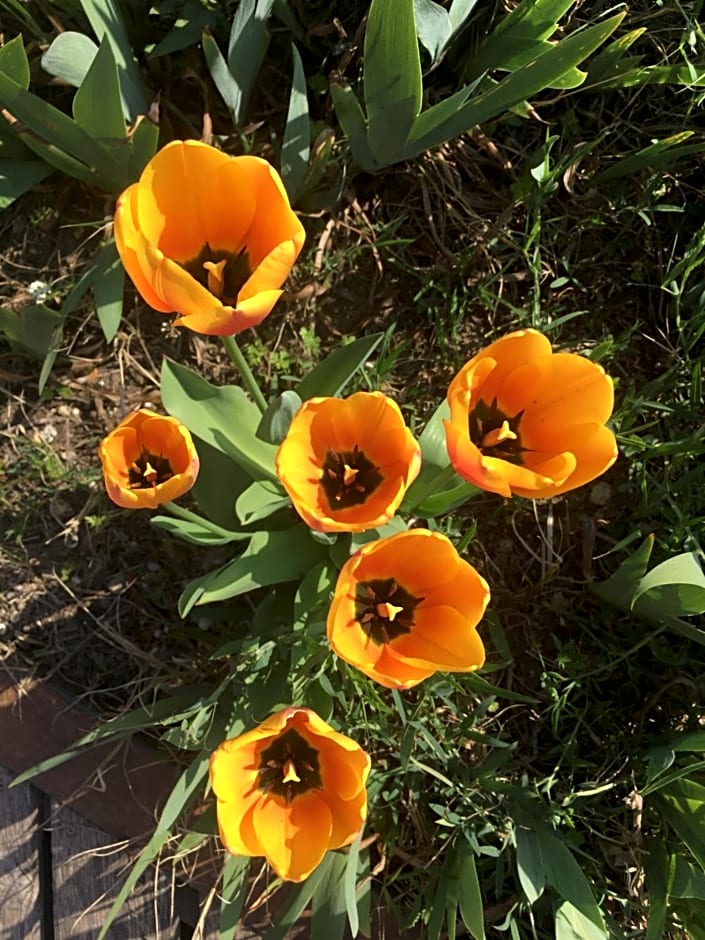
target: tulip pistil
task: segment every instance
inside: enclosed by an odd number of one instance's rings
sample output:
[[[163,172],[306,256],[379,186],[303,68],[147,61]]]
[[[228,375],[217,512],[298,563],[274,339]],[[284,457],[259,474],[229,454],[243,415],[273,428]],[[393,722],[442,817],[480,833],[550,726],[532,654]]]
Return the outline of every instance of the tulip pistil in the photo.
[[[239,291],[249,278],[251,273],[248,255],[245,249],[235,253],[213,249],[207,241],[196,257],[182,264],[184,269],[215,296],[225,304],[236,305]]]
[[[476,445],[483,455],[498,458],[519,465],[524,464],[522,455],[527,449],[522,446],[519,428],[524,411],[523,409],[511,418],[499,409],[495,398],[490,406],[481,399],[469,413],[469,433],[471,441]]]
[[[146,449],[142,449],[141,453],[128,469],[129,489],[142,489],[151,488],[163,483],[172,478],[174,474],[168,459],[163,456],[149,453]]]
[[[377,645],[383,645],[404,634],[410,633],[414,625],[414,609],[424,600],[423,596],[418,598],[408,592],[393,578],[363,581],[358,584],[356,593],[355,618],[369,638]]]
[[[301,734],[294,729],[290,728],[276,738],[260,755],[257,787],[262,791],[283,797],[288,805],[298,796],[311,790],[321,788],[322,782],[317,750],[310,745]]]
[[[331,509],[342,509],[364,504],[367,499],[382,482],[383,478],[378,467],[373,464],[359,448],[356,444],[352,451],[336,452],[328,448],[323,466],[323,473],[320,481]]]

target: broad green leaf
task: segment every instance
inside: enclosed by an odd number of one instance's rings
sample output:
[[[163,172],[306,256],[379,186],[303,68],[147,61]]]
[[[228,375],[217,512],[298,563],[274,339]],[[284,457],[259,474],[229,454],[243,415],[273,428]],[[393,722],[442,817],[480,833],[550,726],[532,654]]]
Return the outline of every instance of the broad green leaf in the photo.
[[[149,51],[148,56],[150,60],[176,52],[200,42],[202,30],[207,27],[211,28],[217,25],[218,17],[215,11],[205,9],[199,0],[186,0],[174,25],[164,37]]]
[[[296,47],[292,42],[293,76],[287,118],[282,141],[281,156],[281,174],[291,202],[295,201],[302,188],[307,173],[310,148],[310,126],[306,84],[306,80],[300,55]]]
[[[591,585],[592,589],[597,596],[625,610],[630,610],[636,586],[646,572],[653,547],[655,539],[654,535],[649,535],[641,544],[638,549],[627,558],[610,578],[602,582],[596,582]]]
[[[235,532],[224,529],[206,520],[201,523],[195,521],[176,518],[169,516],[155,516],[150,519],[151,524],[189,543],[208,546],[223,545],[239,541],[246,541],[251,537],[251,533]]]
[[[0,72],[26,91],[29,87],[30,75],[29,64],[21,35],[19,35],[3,45],[0,49]]]
[[[330,852],[331,859],[324,877],[315,890],[312,897],[311,940],[342,940],[346,925],[345,875],[348,861],[345,854],[338,852]]]
[[[359,917],[357,891],[357,875],[360,858],[360,848],[362,832],[350,846],[348,850],[344,878],[344,884],[345,904],[350,931],[353,938],[357,937],[359,930]]]
[[[212,521],[226,530],[233,530],[237,524],[235,504],[237,498],[252,482],[251,476],[233,459],[194,435],[194,441],[199,457],[200,465],[198,477],[191,491],[201,509]]]
[[[451,37],[453,31],[449,14],[441,5],[433,0],[414,0],[414,17],[418,39],[430,55],[432,64],[436,64],[440,59],[443,52]]]
[[[96,310],[106,342],[110,343],[114,338],[119,328],[122,316],[125,272],[117,251],[114,239],[112,239],[101,247],[95,262],[96,268],[93,287],[95,296]]]
[[[360,168],[371,172],[380,167],[377,163],[370,147],[367,134],[367,124],[359,102],[353,90],[348,86],[332,83],[330,87],[330,91],[339,123],[348,140],[354,161]]]
[[[693,855],[702,869],[705,870],[705,787],[688,779],[677,779],[659,790],[652,799],[658,803],[667,819],[677,834]]]
[[[658,565],[641,578],[636,587],[632,601],[633,610],[638,613],[641,599],[648,599],[651,616],[657,609],[667,616],[684,616],[705,613],[705,576],[695,552],[681,554],[669,559]]]
[[[592,58],[587,70],[587,76],[584,87],[591,87],[606,79],[614,77],[621,69],[622,61],[626,52],[641,35],[646,32],[646,28],[642,27],[631,31],[623,35],[608,45]]]
[[[305,881],[291,890],[284,905],[278,910],[277,921],[264,935],[262,940],[284,940],[288,932],[303,912],[319,885],[327,878],[329,869],[334,863],[334,853],[328,852],[319,865]]]
[[[241,493],[236,502],[235,508],[237,516],[242,525],[250,525],[255,522],[269,517],[275,512],[290,505],[290,500],[280,484],[269,481],[253,483]]]
[[[192,798],[207,774],[210,754],[206,752],[197,757],[184,772],[175,785],[163,809],[155,832],[138,857],[108,913],[98,936],[98,940],[103,940],[118,913],[141,876],[155,859],[162,847],[171,836],[171,829]]]
[[[541,54],[538,58],[512,73],[489,91],[471,99],[452,116],[448,117],[442,103],[426,111],[417,118],[406,146],[397,159],[411,159],[424,151],[458,135],[504,112],[548,87],[582,61],[605,41],[619,25],[626,14],[620,13],[604,21],[576,32]],[[440,115],[440,121],[435,118],[436,114]]]
[[[372,0],[366,26],[364,49],[364,97],[368,123],[368,143],[377,161],[382,165],[394,162],[410,133],[413,123],[421,108],[422,98],[422,76],[414,16],[414,0]]]
[[[555,940],[609,940],[609,934],[603,927],[599,927],[589,919],[576,907],[568,901],[562,901],[556,909],[555,922]]]
[[[650,839],[646,844],[646,850],[644,864],[645,876],[649,905],[649,915],[645,940],[661,940],[665,929],[668,910],[668,900],[675,872],[675,856],[668,856],[662,840]]]
[[[241,97],[240,90],[234,78],[229,71],[227,63],[217,44],[208,31],[204,31],[201,40],[202,47],[207,66],[213,81],[224,102],[230,111],[236,124],[235,115],[240,105]]]
[[[306,527],[300,525],[288,530],[272,532],[255,532],[245,551],[236,559],[218,570],[196,579],[187,586],[179,602],[180,615],[184,617],[193,606],[225,600],[257,588],[299,579],[311,568],[325,557],[325,547],[315,541]]]
[[[298,385],[295,390],[303,402],[314,397],[336,397],[359,369],[371,356],[383,338],[384,333],[376,333],[339,348],[311,371]]]
[[[460,839],[458,847],[458,903],[462,920],[466,928],[474,940],[485,940],[483,904],[473,849],[465,839]]]
[[[669,893],[671,897],[686,898],[693,898],[705,900],[705,873],[677,854],[675,864],[675,871]]]
[[[228,68],[239,90],[239,101],[234,113],[235,124],[241,124],[246,116],[246,108],[269,44],[269,35],[265,26],[275,0],[241,0],[234,14],[229,39],[227,58]]]
[[[274,465],[275,447],[254,437],[260,418],[260,411],[239,386],[214,386],[190,370],[166,358],[162,365],[161,382],[162,397],[166,410],[176,417],[200,438],[234,460],[255,479],[277,480]]]
[[[68,30],[57,35],[41,58],[41,64],[43,69],[50,74],[61,79],[76,88],[82,84],[98,51],[98,45],[89,37],[84,34]]]
[[[22,160],[10,160],[0,159],[0,210],[4,209],[20,196],[47,177],[54,169],[42,161],[34,159]]]
[[[6,308],[0,308],[0,333],[4,334],[8,341],[21,347],[23,351],[40,359],[44,359],[51,345],[54,331],[60,320],[60,316],[58,312],[47,307],[43,304],[35,304],[25,308],[20,315]]]
[[[287,390],[271,402],[262,416],[256,431],[256,435],[259,439],[272,444],[280,444],[285,438],[292,420],[302,403],[301,399],[295,391]]]
[[[297,590],[294,603],[294,624],[306,623],[320,614],[322,610],[327,611],[330,600],[330,596],[337,578],[337,570],[329,561],[325,560],[314,566],[303,578]]]
[[[222,880],[219,892],[221,899],[219,930],[219,940],[235,940],[239,924],[240,916],[248,894],[249,888],[248,876],[251,862],[251,858],[228,855],[223,867]]]
[[[565,900],[575,907],[595,926],[604,932],[604,921],[589,884],[573,854],[561,839],[550,830],[537,827],[535,834],[542,862],[546,885],[550,886]]]
[[[534,904],[541,896],[546,885],[546,874],[544,870],[539,840],[535,831],[522,827],[516,827],[515,832],[517,870],[521,887],[530,905]]]
[[[142,73],[133,55],[131,45],[119,3],[115,0],[81,0],[82,7],[99,42],[106,36],[111,46],[118,72],[123,111],[126,118],[130,123],[134,123],[139,115],[145,115],[149,109],[149,97],[142,77]]]
[[[85,77],[74,97],[72,108],[75,122],[93,138],[124,139],[126,130],[121,101],[117,68],[109,40],[105,35]]]
[[[449,12],[449,15],[453,31],[457,31],[466,21],[477,4],[478,0],[452,0]]]
[[[137,181],[143,169],[155,154],[158,148],[159,128],[147,118],[142,119],[138,118],[136,124],[130,130],[128,136],[128,183]]]

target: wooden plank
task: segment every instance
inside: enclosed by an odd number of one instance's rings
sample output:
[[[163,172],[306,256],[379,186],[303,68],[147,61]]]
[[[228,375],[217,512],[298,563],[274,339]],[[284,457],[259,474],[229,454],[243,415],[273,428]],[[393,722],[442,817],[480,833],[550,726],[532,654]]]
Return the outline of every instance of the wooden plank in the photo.
[[[107,835],[69,808],[53,802],[50,822],[53,881],[54,940],[95,940],[110,908],[134,860],[135,854],[115,846]],[[153,868],[140,880],[108,932],[109,940],[175,940],[179,935],[178,920],[172,909],[171,877],[167,869],[155,875]],[[114,811],[118,815],[122,808],[116,804]]]
[[[29,784],[11,789],[7,787],[14,776],[0,766],[0,922],[3,940],[40,940],[41,933],[40,920],[41,915],[40,904],[39,863],[41,836],[38,826],[41,800],[39,792]]]

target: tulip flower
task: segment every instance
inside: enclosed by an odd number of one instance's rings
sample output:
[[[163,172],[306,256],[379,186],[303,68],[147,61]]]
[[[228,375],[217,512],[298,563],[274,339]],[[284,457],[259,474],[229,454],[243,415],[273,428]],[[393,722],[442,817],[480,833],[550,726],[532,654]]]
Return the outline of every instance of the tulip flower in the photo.
[[[327,620],[328,641],[337,655],[386,687],[407,690],[438,671],[471,672],[481,667],[485,659],[484,645],[475,628],[485,612],[490,596],[488,584],[469,563],[461,559],[450,540],[442,534],[422,529],[413,529],[365,545],[342,566]]]
[[[299,514],[312,529],[324,532],[359,532],[382,525],[391,519],[420,469],[420,447],[405,424],[397,404],[379,392],[358,392],[346,399],[314,398],[304,403],[295,415],[276,456],[277,473]]]
[[[230,853],[246,856],[264,856],[281,879],[298,882],[307,878],[320,862],[327,850],[341,847],[354,841],[362,829],[367,813],[366,783],[371,760],[355,741],[335,731],[314,712],[305,707],[289,707],[272,716],[254,729],[238,737],[224,741],[210,757],[210,782],[217,799],[216,811],[221,840]]]
[[[475,486],[503,496],[519,495],[530,498],[544,498],[561,494],[594,480],[615,462],[617,451],[614,433],[605,425],[613,410],[613,384],[600,365],[574,353],[553,353],[548,339],[533,329],[510,333],[491,344],[466,363],[450,384],[447,395],[451,419],[444,422],[449,458],[457,473]]]
[[[143,408],[130,414],[101,441],[99,452],[102,464],[105,486],[110,499],[119,506],[131,509],[148,508],[153,509],[180,496],[193,486],[199,470],[199,460],[189,430],[175,418],[156,414]]]
[[[281,289],[306,239],[303,227],[292,210],[279,175],[265,160],[252,156],[231,156],[198,141],[173,141],[156,154],[143,171],[139,181],[128,187],[118,199],[115,217],[115,241],[124,266],[145,302],[160,312],[178,312],[177,324],[208,335],[232,335],[262,322],[282,293]]]

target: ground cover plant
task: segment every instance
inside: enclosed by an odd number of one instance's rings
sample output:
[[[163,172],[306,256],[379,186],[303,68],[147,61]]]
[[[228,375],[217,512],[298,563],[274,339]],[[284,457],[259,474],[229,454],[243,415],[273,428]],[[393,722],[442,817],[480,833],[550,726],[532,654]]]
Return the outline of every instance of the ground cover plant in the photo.
[[[230,938],[248,908],[272,902],[271,938],[283,936],[310,903],[313,936],[384,935],[386,917],[423,937],[705,937],[704,654],[702,340],[705,330],[701,3],[609,4],[532,0],[505,4],[393,0],[348,4],[280,2],[19,4],[5,0],[0,56],[4,301],[0,316],[8,414],[0,479],[6,578],[5,650],[61,673],[54,663],[81,664],[82,691],[115,715],[76,748],[147,730],[185,767],[111,914],[157,854],[184,860],[209,841],[223,844],[219,934]],[[56,583],[86,618],[70,651],[71,629],[37,633],[32,599]]]

